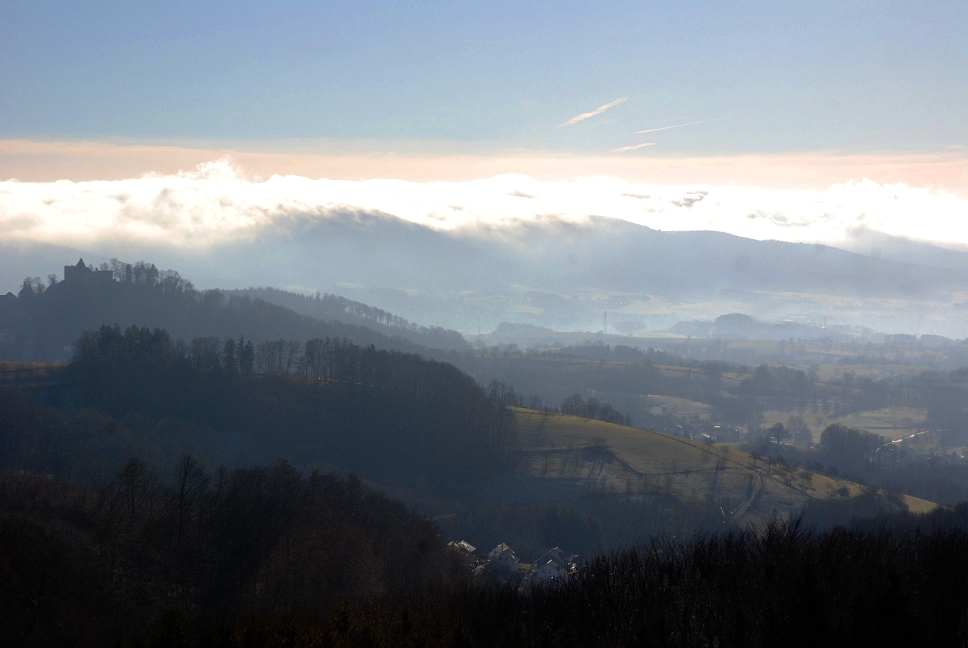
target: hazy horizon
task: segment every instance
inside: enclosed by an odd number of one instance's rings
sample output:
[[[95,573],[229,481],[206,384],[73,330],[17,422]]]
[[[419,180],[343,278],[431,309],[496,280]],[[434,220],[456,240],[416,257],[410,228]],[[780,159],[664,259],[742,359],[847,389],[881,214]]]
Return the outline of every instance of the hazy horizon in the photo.
[[[0,287],[14,290],[25,276],[42,275],[40,245],[55,245],[99,258],[142,258],[178,269],[205,288],[269,284],[308,292],[345,287],[355,298],[394,301],[400,292],[438,301],[407,314],[450,326],[469,317],[452,301],[463,292],[498,295],[508,306],[487,315],[488,326],[503,315],[541,323],[550,312],[527,295],[548,292],[588,307],[553,320],[563,326],[587,326],[601,298],[631,300],[624,313],[644,327],[732,312],[805,322],[828,316],[849,324],[911,327],[920,331],[968,334],[960,272],[968,268],[968,94],[960,80],[968,71],[968,11],[959,3],[894,3],[889,7],[753,2],[736,5],[608,3],[600,6],[490,3],[469,7],[367,3],[314,5],[296,2],[276,6],[102,6],[54,10],[42,3],[2,8],[0,98],[0,242],[9,250]],[[845,256],[827,268],[796,251],[768,247],[775,241],[826,245],[870,258],[862,272]],[[714,238],[676,239],[681,259],[661,257],[669,244],[627,224],[662,232],[714,232],[762,242],[759,247]]]

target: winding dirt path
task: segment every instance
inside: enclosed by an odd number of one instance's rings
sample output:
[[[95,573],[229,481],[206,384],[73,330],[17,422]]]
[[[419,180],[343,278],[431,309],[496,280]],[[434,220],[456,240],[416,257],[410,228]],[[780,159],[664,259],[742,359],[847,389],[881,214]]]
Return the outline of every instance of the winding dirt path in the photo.
[[[760,493],[762,489],[763,483],[761,475],[757,473],[753,473],[753,488],[746,500],[733,510],[730,514],[730,522],[734,524],[745,515],[748,510]]]

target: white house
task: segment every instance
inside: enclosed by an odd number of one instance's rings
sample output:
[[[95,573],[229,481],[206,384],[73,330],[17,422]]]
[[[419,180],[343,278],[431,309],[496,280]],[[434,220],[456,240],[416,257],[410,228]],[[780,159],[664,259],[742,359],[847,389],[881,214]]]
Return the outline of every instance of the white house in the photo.
[[[466,554],[471,555],[476,551],[476,547],[475,547],[464,540],[458,541],[452,541],[448,543],[448,546],[453,548]]]
[[[549,560],[553,561],[558,567],[567,570],[571,562],[577,557],[567,553],[559,547],[553,547],[545,552],[535,563],[539,565],[543,564]]]
[[[512,549],[506,543],[501,543],[489,552],[488,557],[490,564],[507,568],[514,572],[518,569],[518,558]]]
[[[569,554],[559,547],[553,547],[547,551],[539,558],[535,562],[536,567],[535,580],[543,582],[559,582],[565,579],[573,571],[574,565],[575,555]]]
[[[535,575],[535,580],[548,583],[561,582],[567,577],[568,571],[555,563],[553,559],[549,559],[543,563],[537,563],[537,569]]]

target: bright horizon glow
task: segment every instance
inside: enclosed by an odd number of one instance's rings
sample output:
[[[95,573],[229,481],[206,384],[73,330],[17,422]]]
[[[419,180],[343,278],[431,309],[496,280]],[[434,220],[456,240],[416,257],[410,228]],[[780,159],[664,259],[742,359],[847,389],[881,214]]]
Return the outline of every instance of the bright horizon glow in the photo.
[[[248,179],[240,168],[225,158],[201,164],[195,171],[151,175],[120,180],[34,182],[0,181],[0,240],[35,241],[95,249],[130,244],[203,250],[212,245],[252,239],[297,216],[323,219],[352,210],[389,214],[435,230],[475,233],[481,228],[498,228],[551,219],[585,223],[591,217],[613,218],[661,230],[714,230],[750,238],[843,245],[859,229],[949,246],[968,246],[968,200],[945,189],[861,179],[835,183],[823,188],[789,189],[704,183],[635,182],[603,174],[564,180],[542,180],[518,173],[499,174],[481,179],[427,182],[392,179],[314,179],[298,175],[274,175],[264,180]]]
[[[253,180],[278,175],[298,175],[314,178],[345,179],[398,179],[417,182],[473,180],[511,173],[548,181],[567,180],[604,175],[628,181],[661,184],[693,184],[738,185],[783,189],[821,189],[850,180],[870,179],[881,184],[902,184],[943,189],[968,198],[968,148],[950,146],[945,152],[919,153],[846,154],[836,151],[788,154],[760,154],[670,155],[667,151],[649,150],[633,155],[625,153],[589,155],[525,149],[512,149],[438,141],[323,140],[305,139],[230,141],[165,141],[157,142],[117,141],[0,139],[0,180],[16,179],[27,182],[121,180],[140,177],[146,174],[174,175],[214,160],[229,158]]]

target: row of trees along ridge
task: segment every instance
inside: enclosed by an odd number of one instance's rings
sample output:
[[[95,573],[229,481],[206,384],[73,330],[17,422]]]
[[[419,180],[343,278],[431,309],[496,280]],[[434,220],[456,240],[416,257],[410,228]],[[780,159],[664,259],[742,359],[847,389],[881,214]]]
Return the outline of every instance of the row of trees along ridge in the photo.
[[[285,448],[316,448],[316,459],[353,469],[433,477],[485,474],[505,466],[515,446],[511,413],[467,375],[451,365],[410,354],[358,346],[344,339],[313,339],[305,344],[279,341],[254,345],[245,340],[196,339],[190,344],[176,342],[164,330],[133,327],[103,327],[80,337],[66,377],[88,405],[116,416],[137,413],[157,420],[173,418],[271,440],[283,457]]]

